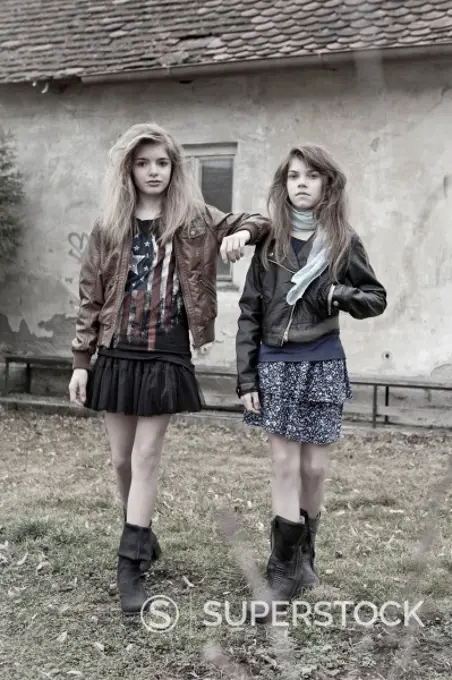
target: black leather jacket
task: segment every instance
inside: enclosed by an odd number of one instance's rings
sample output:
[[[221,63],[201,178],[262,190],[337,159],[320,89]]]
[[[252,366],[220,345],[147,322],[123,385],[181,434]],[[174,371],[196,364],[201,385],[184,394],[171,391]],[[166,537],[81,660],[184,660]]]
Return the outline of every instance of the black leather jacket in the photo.
[[[241,312],[238,322],[238,331],[236,339],[237,367],[238,378],[237,391],[238,396],[258,389],[257,365],[260,342],[272,346],[282,346],[287,342],[309,342],[339,328],[339,312],[343,311],[358,319],[379,316],[387,307],[386,290],[377,279],[368,259],[367,254],[360,238],[354,233],[347,262],[339,281],[333,283],[327,270],[308,287],[302,299],[291,307],[286,301],[286,295],[292,286],[291,277],[306,263],[313,241],[313,236],[303,245],[297,257],[293,249],[287,258],[280,263],[276,261],[270,248],[268,271],[264,268],[261,257],[262,244],[257,246],[247,274],[244,290],[239,303]]]

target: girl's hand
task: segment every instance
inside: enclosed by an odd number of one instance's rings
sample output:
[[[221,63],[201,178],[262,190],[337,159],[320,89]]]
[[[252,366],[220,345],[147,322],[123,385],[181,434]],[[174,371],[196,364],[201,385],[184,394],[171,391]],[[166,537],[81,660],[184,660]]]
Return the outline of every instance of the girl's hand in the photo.
[[[244,229],[223,238],[220,250],[221,257],[224,263],[231,262],[235,262],[241,259],[244,254],[244,248],[250,239],[251,236],[248,230]]]
[[[257,414],[260,414],[261,408],[258,392],[252,392],[244,395],[241,398],[247,411]]]
[[[71,380],[69,385],[69,389],[70,401],[79,405],[82,406],[85,404],[86,398],[86,389],[88,378],[88,370],[81,368],[77,369],[74,369]]]

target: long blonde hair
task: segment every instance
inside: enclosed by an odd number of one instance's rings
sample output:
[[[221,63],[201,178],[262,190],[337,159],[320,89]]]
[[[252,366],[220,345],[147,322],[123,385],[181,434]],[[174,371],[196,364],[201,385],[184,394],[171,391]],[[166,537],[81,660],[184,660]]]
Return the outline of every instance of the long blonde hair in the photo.
[[[323,179],[321,201],[315,209],[316,220],[325,231],[326,243],[329,248],[329,269],[333,279],[337,280],[349,251],[352,237],[354,232],[348,221],[345,191],[346,179],[345,175],[326,150],[313,144],[292,148],[275,173],[268,197],[267,205],[271,221],[271,228],[263,248],[263,263],[268,269],[268,254],[273,240],[276,259],[280,261],[288,255],[290,249],[291,217],[291,209],[287,189],[287,178],[291,161],[295,158],[299,158],[310,168],[317,171]]]
[[[163,145],[170,159],[172,166],[170,182],[162,198],[162,205],[160,239],[164,242],[171,240],[178,228],[202,215],[204,211],[204,203],[201,192],[195,181],[187,160],[184,156],[182,148],[165,129],[154,123],[144,123],[134,125],[126,131],[109,151],[110,164],[105,175],[103,189],[101,226],[110,245],[119,245],[131,231],[137,199],[137,193],[132,177],[132,164],[135,151],[142,143],[151,143]]]

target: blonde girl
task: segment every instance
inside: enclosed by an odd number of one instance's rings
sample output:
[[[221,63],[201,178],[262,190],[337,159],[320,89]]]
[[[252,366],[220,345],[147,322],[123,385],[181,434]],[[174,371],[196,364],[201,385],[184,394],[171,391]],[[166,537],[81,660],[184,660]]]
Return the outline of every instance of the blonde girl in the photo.
[[[135,125],[125,132],[110,151],[110,164],[105,181],[103,210],[91,233],[81,266],[79,287],[80,303],[73,344],[73,373],[69,388],[71,400],[96,411],[104,412],[117,484],[124,508],[124,525],[119,545],[117,572],[121,609],[128,613],[139,612],[146,601],[143,575],[160,553],[160,547],[152,527],[160,460],[164,438],[172,413],[200,411],[203,401],[194,372],[191,350],[214,340],[214,324],[217,313],[216,264],[219,251],[225,261],[235,261],[241,257],[245,244],[255,244],[268,230],[268,221],[256,214],[226,214],[205,204],[189,172],[181,147],[166,129],[152,123]],[[97,350],[97,359],[91,368],[91,358]]]

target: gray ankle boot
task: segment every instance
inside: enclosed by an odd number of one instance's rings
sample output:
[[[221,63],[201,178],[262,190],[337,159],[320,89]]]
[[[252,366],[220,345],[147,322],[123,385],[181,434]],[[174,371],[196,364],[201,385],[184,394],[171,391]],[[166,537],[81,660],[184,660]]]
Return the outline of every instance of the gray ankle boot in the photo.
[[[143,574],[149,571],[152,565],[160,556],[162,551],[159,543],[157,538],[155,534],[152,530],[152,520],[149,524],[150,531],[149,536],[150,544],[150,559],[146,561],[142,561],[140,564],[140,569]],[[124,522],[126,522],[127,516],[127,510],[123,505],[123,510]]]
[[[300,519],[304,520],[307,530],[305,535],[305,539],[300,549],[301,577],[301,587],[306,588],[313,588],[320,585],[320,580],[317,575],[315,568],[315,544],[318,527],[320,520],[321,514],[320,511],[316,518],[310,518],[305,510],[300,509]]]
[[[147,599],[144,584],[144,578],[139,565],[151,559],[151,551],[150,528],[125,523],[118,551],[117,580],[120,599],[120,605],[123,612],[129,614],[140,612]]]

